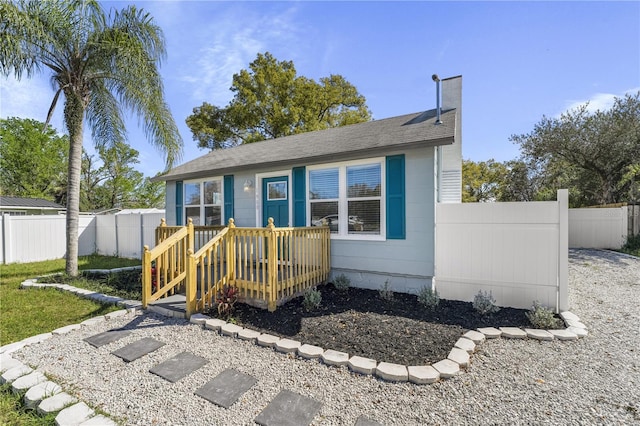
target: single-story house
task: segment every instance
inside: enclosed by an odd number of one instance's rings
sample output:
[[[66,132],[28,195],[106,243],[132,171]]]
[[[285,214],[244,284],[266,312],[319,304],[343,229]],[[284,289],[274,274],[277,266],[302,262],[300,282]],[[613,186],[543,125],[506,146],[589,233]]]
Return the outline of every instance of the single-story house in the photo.
[[[196,225],[221,225],[233,218],[237,227],[264,227],[271,216],[277,227],[299,227],[329,225],[331,232],[331,274],[348,276],[353,286],[378,289],[386,282],[393,291],[416,292],[425,285],[431,286],[435,272],[435,208],[437,202],[461,202],[461,150],[462,76],[442,79],[442,105],[436,100],[436,107],[425,111],[341,127],[283,137],[212,152],[178,166],[156,179],[166,181],[166,217],[168,225],[184,225],[189,218]]]
[[[11,196],[0,196],[0,214],[19,215],[48,215],[62,213],[66,212],[66,207],[45,199],[39,198],[13,197]]]

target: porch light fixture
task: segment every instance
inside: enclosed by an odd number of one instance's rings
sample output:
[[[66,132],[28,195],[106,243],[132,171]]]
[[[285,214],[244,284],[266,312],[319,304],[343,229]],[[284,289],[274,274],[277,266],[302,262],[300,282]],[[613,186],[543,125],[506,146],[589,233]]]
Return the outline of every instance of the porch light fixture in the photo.
[[[247,179],[246,181],[245,179],[243,186],[244,192],[249,192],[252,190],[253,186],[253,182],[251,179]]]

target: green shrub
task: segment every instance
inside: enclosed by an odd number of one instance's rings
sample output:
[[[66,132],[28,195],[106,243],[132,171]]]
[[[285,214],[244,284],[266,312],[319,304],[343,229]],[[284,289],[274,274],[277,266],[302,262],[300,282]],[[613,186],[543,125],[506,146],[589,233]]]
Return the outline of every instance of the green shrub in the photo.
[[[496,301],[492,296],[491,292],[487,293],[480,290],[474,298],[472,305],[475,310],[482,315],[485,315],[498,312],[500,308],[495,305]]]
[[[534,301],[532,309],[527,312],[526,316],[529,321],[535,328],[540,329],[556,329],[563,328],[563,324],[562,320],[556,317],[553,311],[542,305],[538,301]]]
[[[345,292],[349,289],[351,283],[349,278],[344,275],[345,274],[340,274],[340,275],[334,278],[333,283],[334,286],[338,291]]]
[[[625,244],[620,251],[629,254],[640,257],[640,234],[633,236],[628,236]]]
[[[322,296],[320,291],[316,288],[311,288],[304,292],[303,303],[304,307],[307,311],[311,311],[319,308],[321,304]]]
[[[394,292],[390,289],[389,282],[390,281],[386,280],[379,290],[379,296],[384,300],[388,302],[389,302],[393,301],[394,297]]]
[[[429,309],[433,309],[437,307],[440,302],[440,298],[437,290],[432,290],[431,286],[424,285],[420,290],[417,297],[419,303]]]

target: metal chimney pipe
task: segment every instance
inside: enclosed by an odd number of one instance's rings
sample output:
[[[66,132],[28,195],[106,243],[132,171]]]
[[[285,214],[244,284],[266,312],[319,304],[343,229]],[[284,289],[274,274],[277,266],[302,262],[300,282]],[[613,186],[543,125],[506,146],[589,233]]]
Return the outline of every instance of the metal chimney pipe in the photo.
[[[435,124],[438,125],[438,124],[442,124],[441,118],[440,97],[441,99],[440,92],[440,79],[438,75],[437,74],[433,74],[432,76],[432,80],[436,83],[436,110],[437,116]]]

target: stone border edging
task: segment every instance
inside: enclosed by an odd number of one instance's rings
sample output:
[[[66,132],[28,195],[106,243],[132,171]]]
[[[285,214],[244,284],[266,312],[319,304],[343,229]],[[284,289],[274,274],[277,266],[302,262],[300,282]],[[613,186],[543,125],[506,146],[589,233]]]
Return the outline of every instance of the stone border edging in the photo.
[[[204,327],[225,336],[251,341],[260,346],[271,347],[284,354],[292,353],[306,359],[318,359],[330,366],[347,366],[353,372],[365,375],[374,375],[384,380],[395,382],[410,382],[416,384],[432,384],[439,380],[453,377],[469,366],[472,354],[476,351],[477,347],[487,339],[497,338],[569,341],[585,337],[589,334],[586,325],[581,322],[579,317],[571,312],[567,311],[560,313],[567,329],[548,330],[511,327],[486,327],[468,331],[459,338],[446,358],[431,365],[408,366],[355,356],[330,349],[326,349],[296,341],[259,332],[201,314],[195,314],[191,316],[190,322]],[[39,284],[36,278],[22,282],[21,287],[53,287],[104,303],[115,303],[128,309],[141,309],[141,302],[123,299],[86,290],[63,284]],[[159,307],[148,306],[148,310],[164,316],[184,319],[184,314]],[[4,346],[18,345],[15,350],[27,345],[18,346],[28,340],[33,344],[49,337],[46,333]],[[97,317],[85,321],[81,324],[99,319]],[[121,268],[119,269],[132,269],[137,267]],[[0,347],[1,354],[5,347]],[[103,272],[107,270],[91,270]]]

